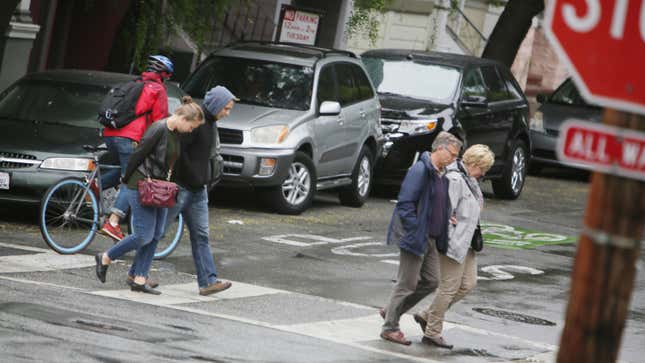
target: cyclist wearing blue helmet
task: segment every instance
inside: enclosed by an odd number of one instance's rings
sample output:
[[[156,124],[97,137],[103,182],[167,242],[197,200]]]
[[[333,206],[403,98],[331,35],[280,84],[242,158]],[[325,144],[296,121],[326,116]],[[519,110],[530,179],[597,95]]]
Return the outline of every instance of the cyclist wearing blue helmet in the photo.
[[[160,55],[153,55],[149,57],[146,72],[155,72],[161,74],[164,79],[169,79],[174,72],[174,66],[172,62],[167,57]]]
[[[115,170],[111,173],[105,173],[102,179],[103,188],[109,188],[117,185],[126,168],[128,160],[134,149],[138,144],[147,128],[155,121],[166,118],[169,114],[167,93],[164,81],[170,78],[174,71],[174,65],[168,58],[162,55],[152,55],[148,57],[146,69],[137,81],[145,83],[135,107],[135,114],[142,115],[133,121],[120,128],[105,127],[103,131],[104,140],[110,153],[118,157],[122,172]],[[111,215],[101,228],[101,232],[119,242],[124,237],[119,224],[120,220],[127,214],[129,207],[126,199],[120,193],[111,211]]]

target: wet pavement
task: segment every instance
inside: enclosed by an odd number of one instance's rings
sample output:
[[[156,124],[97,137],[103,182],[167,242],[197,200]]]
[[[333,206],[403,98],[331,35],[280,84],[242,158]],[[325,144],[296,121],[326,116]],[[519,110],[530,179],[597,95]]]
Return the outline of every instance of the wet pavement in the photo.
[[[0,211],[0,352],[11,361],[47,360],[54,356],[86,361],[140,360],[173,361],[341,362],[404,361],[473,362],[552,361],[562,331],[577,235],[581,228],[588,187],[586,176],[572,170],[548,169],[541,177],[530,177],[519,201],[505,201],[492,198],[489,182],[482,185],[487,197],[483,215],[485,247],[478,257],[480,279],[474,291],[447,312],[444,338],[456,346],[452,351],[421,345],[421,331],[409,314],[401,318],[402,329],[413,345],[405,347],[378,338],[381,321],[376,310],[388,301],[397,267],[397,249],[382,245],[396,195],[379,193],[360,209],[341,207],[334,195],[321,193],[310,210],[298,217],[271,214],[248,192],[217,190],[211,203],[211,226],[212,244],[220,278],[233,280],[233,288],[211,297],[198,296],[188,236],[168,259],[154,262],[152,276],[162,282],[160,297],[129,292],[123,282],[129,259],[110,267],[107,284],[99,283],[94,276],[92,254],[109,247],[112,243],[100,235],[82,255],[62,256],[49,252],[27,210]],[[645,351],[645,277],[642,252],[619,359],[637,363]],[[410,314],[428,306],[432,295],[413,308]]]

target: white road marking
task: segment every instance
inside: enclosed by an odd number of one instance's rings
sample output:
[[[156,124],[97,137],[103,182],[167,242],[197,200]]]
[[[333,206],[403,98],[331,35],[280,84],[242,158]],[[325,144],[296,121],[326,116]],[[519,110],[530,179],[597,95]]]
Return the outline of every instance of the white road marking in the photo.
[[[238,282],[234,282],[232,287],[226,290],[216,294],[208,296],[199,296],[197,284],[194,282],[189,283],[169,285],[160,285],[157,289],[163,293],[159,295],[144,294],[127,290],[101,290],[89,292],[91,294],[103,296],[161,306],[167,306],[172,307],[172,305],[234,299],[282,293],[291,293],[288,291],[270,288]]]
[[[357,318],[316,322],[299,324],[283,325],[275,326],[279,329],[328,340],[336,340],[348,342],[364,342],[379,339],[379,335],[383,321],[374,308],[374,314]],[[407,337],[416,336],[421,337],[421,332],[418,324],[413,320],[412,315],[406,314],[400,319],[400,327]]]
[[[5,280],[22,283],[43,286],[53,287],[63,289],[77,290],[76,291],[86,292],[86,290],[79,288],[69,286],[61,285],[50,283],[38,281],[25,279],[9,277],[7,276],[0,276],[0,279]]]
[[[361,243],[351,244],[333,248],[331,250],[332,253],[340,255],[345,255],[363,257],[375,257],[379,258],[392,257],[397,257],[399,253],[383,253],[379,254],[371,253],[363,253],[351,251],[353,250],[369,246],[381,246],[385,245],[381,242],[363,242]]]
[[[0,273],[18,273],[25,272],[48,271],[65,269],[82,268],[92,266],[95,264],[93,256],[85,255],[61,255],[48,249],[24,246],[4,243],[0,243],[0,246],[20,250],[37,253],[18,255],[0,256]]]

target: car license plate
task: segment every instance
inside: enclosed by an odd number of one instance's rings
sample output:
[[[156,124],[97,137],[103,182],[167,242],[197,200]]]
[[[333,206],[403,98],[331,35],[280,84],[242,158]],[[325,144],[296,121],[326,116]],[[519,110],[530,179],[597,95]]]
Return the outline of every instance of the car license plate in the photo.
[[[0,189],[4,189],[8,190],[9,188],[10,182],[10,178],[9,174],[4,172],[0,172]]]

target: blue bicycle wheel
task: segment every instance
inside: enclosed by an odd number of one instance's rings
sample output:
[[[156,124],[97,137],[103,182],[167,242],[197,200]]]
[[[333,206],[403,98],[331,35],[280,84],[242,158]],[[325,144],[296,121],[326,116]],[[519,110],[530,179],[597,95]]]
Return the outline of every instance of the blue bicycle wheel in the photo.
[[[48,188],[41,201],[39,220],[40,230],[43,238],[49,247],[61,254],[73,254],[81,251],[91,243],[97,231],[99,223],[99,208],[97,198],[94,193],[88,192],[85,181],[74,178],[65,178]]]
[[[157,248],[155,252],[154,259],[162,259],[170,255],[176,248],[181,240],[184,224],[183,217],[180,213],[177,218],[173,221],[168,220],[164,236],[158,243]],[[130,214],[129,222],[128,225],[130,233],[134,233],[135,229],[132,220],[132,214]]]

